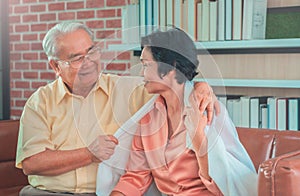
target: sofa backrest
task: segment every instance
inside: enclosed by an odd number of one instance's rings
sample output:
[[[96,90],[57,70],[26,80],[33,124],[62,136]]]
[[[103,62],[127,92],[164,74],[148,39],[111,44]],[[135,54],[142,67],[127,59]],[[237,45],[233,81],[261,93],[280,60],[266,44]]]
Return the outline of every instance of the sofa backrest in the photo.
[[[18,195],[19,190],[24,186],[28,184],[27,177],[22,171],[23,170],[15,168],[15,161],[17,142],[19,126],[19,120],[1,120],[0,123],[0,195]]]
[[[256,170],[258,170],[260,164],[264,161],[268,159],[273,158],[286,153],[295,151],[300,149],[300,132],[294,131],[282,131],[267,129],[245,128],[237,127],[237,129],[240,140],[245,147],[247,151],[255,166]]]

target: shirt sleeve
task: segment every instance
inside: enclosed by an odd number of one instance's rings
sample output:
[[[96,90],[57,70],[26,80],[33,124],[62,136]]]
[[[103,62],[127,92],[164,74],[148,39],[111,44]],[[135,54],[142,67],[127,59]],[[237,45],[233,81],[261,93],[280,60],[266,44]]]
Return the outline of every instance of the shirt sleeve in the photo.
[[[43,109],[46,104],[42,101],[46,99],[42,95],[41,91],[38,91],[30,97],[25,105],[20,121],[19,133],[18,140],[16,158],[16,167],[22,168],[22,161],[26,158],[43,151],[47,148],[51,149],[55,148],[54,147],[50,140],[50,133],[45,116],[46,116],[45,112]]]
[[[147,162],[147,159],[143,148],[142,141],[140,134],[138,134],[140,129],[138,129],[136,136],[134,136],[132,143],[132,150],[130,154],[129,161],[127,165],[126,173],[121,177],[117,185],[115,186],[114,191],[118,191],[121,192],[126,195],[135,196],[142,195],[147,191],[151,184],[153,180],[153,178]]]

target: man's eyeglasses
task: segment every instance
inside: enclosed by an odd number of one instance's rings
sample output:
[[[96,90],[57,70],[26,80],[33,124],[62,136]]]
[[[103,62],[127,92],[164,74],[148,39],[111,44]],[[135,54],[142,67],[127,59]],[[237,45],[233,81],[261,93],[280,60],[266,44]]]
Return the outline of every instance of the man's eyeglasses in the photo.
[[[64,66],[68,66],[72,68],[76,68],[76,69],[80,67],[85,59],[90,59],[88,60],[94,61],[98,60],[100,57],[101,50],[100,46],[95,46],[85,55],[80,55],[67,60],[59,60],[57,61],[59,64]]]

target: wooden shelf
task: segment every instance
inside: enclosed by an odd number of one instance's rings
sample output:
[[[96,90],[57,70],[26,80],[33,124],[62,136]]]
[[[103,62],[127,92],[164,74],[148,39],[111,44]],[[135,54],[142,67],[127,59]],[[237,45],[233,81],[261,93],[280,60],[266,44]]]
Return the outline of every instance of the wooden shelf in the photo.
[[[243,79],[203,79],[197,78],[193,80],[196,81],[203,81],[207,82],[212,86],[216,86],[235,87],[251,87],[270,88],[300,88],[300,80],[271,80]]]

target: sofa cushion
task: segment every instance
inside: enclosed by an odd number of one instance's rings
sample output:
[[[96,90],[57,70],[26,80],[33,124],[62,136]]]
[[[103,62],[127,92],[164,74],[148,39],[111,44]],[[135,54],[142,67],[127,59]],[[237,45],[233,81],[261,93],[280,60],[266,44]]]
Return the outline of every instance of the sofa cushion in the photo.
[[[243,144],[252,160],[256,170],[258,170],[260,163],[270,158],[271,157],[272,147],[274,140],[275,135],[273,131],[260,129],[248,128],[244,128],[238,127],[237,130],[241,143]]]
[[[272,154],[272,158],[282,155],[286,153],[290,153],[291,152],[300,150],[300,132],[296,131],[276,131],[275,139],[274,144],[274,148]]]

